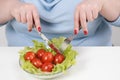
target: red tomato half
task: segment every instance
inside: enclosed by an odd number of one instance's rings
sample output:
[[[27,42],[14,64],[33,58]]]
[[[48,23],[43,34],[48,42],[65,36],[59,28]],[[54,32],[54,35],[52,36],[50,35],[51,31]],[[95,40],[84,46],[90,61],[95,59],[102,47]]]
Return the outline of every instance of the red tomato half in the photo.
[[[41,70],[44,72],[51,72],[54,67],[55,66],[51,63],[44,63],[42,66]]]
[[[43,49],[39,49],[36,54],[39,59],[41,59],[43,55],[44,55],[46,51]]]
[[[41,63],[40,59],[34,58],[32,61],[32,63],[35,67],[40,68],[42,67],[42,61]]]
[[[24,56],[24,59],[27,60],[32,61],[33,58],[35,58],[35,53],[31,51],[27,52],[26,53]]]
[[[49,62],[53,63],[52,62],[54,59],[54,57],[52,53],[50,52],[45,52],[45,53],[42,57],[42,59],[41,59],[43,63],[47,63],[46,62],[48,63]]]
[[[54,57],[54,62],[55,64],[59,64],[63,62],[65,58],[63,54],[56,54]]]

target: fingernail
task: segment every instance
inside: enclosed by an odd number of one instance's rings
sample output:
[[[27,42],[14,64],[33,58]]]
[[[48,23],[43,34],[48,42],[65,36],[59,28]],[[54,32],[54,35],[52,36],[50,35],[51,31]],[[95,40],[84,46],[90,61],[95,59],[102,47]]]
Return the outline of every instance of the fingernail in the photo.
[[[31,32],[33,30],[30,29],[27,31]]]
[[[74,34],[76,35],[78,33],[76,28],[75,30],[74,28]]]
[[[41,27],[38,27],[38,31],[41,32]]]
[[[89,32],[85,30],[84,33],[84,35],[87,35],[88,33]]]

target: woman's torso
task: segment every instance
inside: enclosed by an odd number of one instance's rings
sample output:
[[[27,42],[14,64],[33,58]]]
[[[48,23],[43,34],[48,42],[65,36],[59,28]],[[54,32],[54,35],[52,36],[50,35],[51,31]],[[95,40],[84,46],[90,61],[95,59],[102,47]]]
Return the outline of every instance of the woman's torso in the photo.
[[[22,2],[30,3],[34,4],[37,8],[40,16],[42,31],[49,39],[56,37],[65,36],[63,37],[68,37],[73,34],[74,22],[74,14],[76,6],[82,1],[80,0],[25,0]],[[92,46],[101,45],[111,45],[111,30],[109,25],[104,21],[103,17],[99,15],[99,17],[92,22],[89,22],[87,28],[88,26],[89,33],[86,37],[80,29],[80,31],[79,33],[71,44],[75,46],[85,46],[94,45]],[[42,40],[35,30],[33,28],[32,32],[28,32],[27,29],[27,25],[25,24],[20,23],[15,20],[9,21],[6,33],[8,41],[8,45],[11,46],[20,46],[33,45],[32,42],[32,40],[37,40],[42,41]]]

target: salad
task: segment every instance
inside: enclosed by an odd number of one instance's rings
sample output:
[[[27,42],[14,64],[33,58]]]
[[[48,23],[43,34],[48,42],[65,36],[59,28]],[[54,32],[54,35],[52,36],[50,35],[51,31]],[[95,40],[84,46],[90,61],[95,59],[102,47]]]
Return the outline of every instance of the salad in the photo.
[[[70,67],[75,64],[75,58],[77,54],[78,53],[74,50],[73,50],[71,45],[70,45],[65,49],[67,50],[64,50],[62,54],[57,53],[52,50],[51,48],[47,48],[45,44],[42,42],[38,42],[37,40],[33,40],[34,46],[30,47],[28,46],[23,49],[19,51],[20,57],[20,62],[22,69],[30,73],[35,74],[42,74],[47,72],[48,73],[55,74],[53,73],[63,72],[65,71]],[[60,37],[58,38],[54,38],[50,41],[58,48],[60,48],[60,47],[63,42],[65,38],[64,37]]]

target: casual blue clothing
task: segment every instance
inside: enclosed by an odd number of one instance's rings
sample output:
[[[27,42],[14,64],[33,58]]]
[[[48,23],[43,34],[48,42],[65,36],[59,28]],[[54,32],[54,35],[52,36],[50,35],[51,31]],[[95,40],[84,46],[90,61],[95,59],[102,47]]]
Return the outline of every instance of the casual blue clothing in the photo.
[[[83,0],[21,0],[26,3],[30,3],[34,4],[37,8],[40,16],[42,31],[49,39],[56,37],[65,36],[63,37],[68,37],[72,35],[73,34],[74,24],[74,14],[76,6]],[[82,30],[81,29],[79,33],[71,43],[74,46],[110,46],[112,45],[111,38],[112,31],[111,30],[111,25],[109,24],[117,25],[115,26],[120,26],[120,16],[116,21],[112,22],[109,22],[104,19],[100,14],[97,19],[96,19],[92,22],[88,22],[88,28],[89,34],[86,36],[84,35]],[[43,42],[43,41],[35,30],[33,28],[32,32],[28,32],[27,27],[27,25],[25,24],[20,23],[13,19],[7,23],[6,32],[6,37],[8,42],[8,46],[31,46],[33,45],[32,40],[37,40]]]

